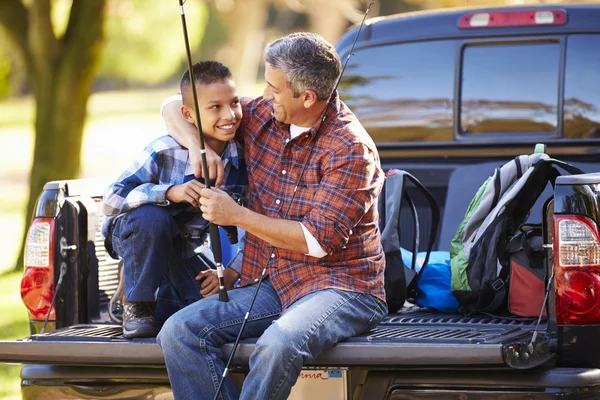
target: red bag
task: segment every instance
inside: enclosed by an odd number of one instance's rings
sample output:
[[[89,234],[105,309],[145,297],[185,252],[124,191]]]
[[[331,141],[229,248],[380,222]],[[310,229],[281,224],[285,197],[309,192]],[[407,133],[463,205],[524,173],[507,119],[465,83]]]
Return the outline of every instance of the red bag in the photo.
[[[544,266],[543,244],[541,226],[524,225],[520,228],[518,233],[511,239],[506,248],[510,255],[509,268],[508,309],[512,314],[523,317],[538,317],[544,306],[543,316],[547,316],[544,303],[546,282],[546,272]]]

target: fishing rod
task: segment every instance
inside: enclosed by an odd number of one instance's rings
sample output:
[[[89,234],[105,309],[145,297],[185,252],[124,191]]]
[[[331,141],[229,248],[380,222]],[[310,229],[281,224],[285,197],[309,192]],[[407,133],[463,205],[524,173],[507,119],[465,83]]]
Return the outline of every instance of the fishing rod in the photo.
[[[206,153],[198,105],[197,94],[194,75],[192,69],[192,61],[184,9],[185,0],[179,0],[181,15],[181,19],[186,50],[188,66],[188,73],[192,90],[193,98],[193,102],[196,120],[196,125],[200,141],[200,146],[202,169],[206,188],[211,189],[211,184],[209,177],[209,171],[206,157]],[[217,270],[219,286],[219,300],[225,302],[229,301],[228,295],[224,284],[223,271],[221,242],[219,233],[218,226],[209,221],[209,234]]]
[[[340,82],[351,56],[369,11],[374,2],[370,2],[366,10],[360,26],[336,84],[329,100],[323,112],[320,123],[315,133],[309,152],[308,156],[297,181],[283,219],[287,218],[289,212],[297,191],[306,169],[314,148],[319,130],[326,117],[327,112],[332,101],[335,96],[337,88]],[[275,248],[272,244],[269,250],[267,259],[264,266],[254,294],[247,312],[243,320],[232,350],[227,362],[213,400],[217,400],[225,379],[228,375],[229,369],[237,349],[247,322],[263,281],[265,277],[268,266]]]

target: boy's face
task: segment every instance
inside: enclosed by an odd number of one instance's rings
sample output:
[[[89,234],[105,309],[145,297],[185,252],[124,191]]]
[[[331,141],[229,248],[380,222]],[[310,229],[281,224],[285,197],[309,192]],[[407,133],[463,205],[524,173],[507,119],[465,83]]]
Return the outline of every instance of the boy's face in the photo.
[[[242,110],[239,98],[235,84],[230,78],[229,80],[215,82],[210,84],[196,84],[198,103],[203,134],[206,138],[224,142],[234,139],[235,133],[241,122],[242,114]],[[196,125],[194,109],[184,105],[182,108],[182,114],[187,121]],[[188,98],[193,98],[191,94]]]

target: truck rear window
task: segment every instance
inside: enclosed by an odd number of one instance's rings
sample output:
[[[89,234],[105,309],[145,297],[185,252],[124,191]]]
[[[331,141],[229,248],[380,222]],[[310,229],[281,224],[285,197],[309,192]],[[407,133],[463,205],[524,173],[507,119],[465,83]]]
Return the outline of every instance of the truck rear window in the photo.
[[[464,47],[462,53],[460,117],[460,134],[466,134],[538,133],[542,134],[557,133],[558,120],[559,80],[560,48],[559,43],[545,42],[546,43],[471,44]]]
[[[416,142],[453,141],[453,108],[454,66],[456,42],[452,40],[435,41],[386,45],[356,50],[350,61],[340,86],[341,97],[357,116],[372,138],[377,142]]]
[[[564,127],[564,136],[568,138],[600,138],[600,51],[600,34],[583,34],[581,35],[570,35],[567,40],[567,56],[565,74]]]

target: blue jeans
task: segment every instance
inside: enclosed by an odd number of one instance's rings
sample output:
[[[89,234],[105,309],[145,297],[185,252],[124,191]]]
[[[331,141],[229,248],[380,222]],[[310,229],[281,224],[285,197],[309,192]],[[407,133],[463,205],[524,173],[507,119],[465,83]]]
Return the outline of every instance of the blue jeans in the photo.
[[[129,302],[156,302],[155,315],[159,323],[164,322],[170,315],[201,298],[200,291],[200,282],[195,279],[199,272],[212,267],[208,258],[200,255],[186,259],[182,258],[182,239],[175,221],[166,208],[152,205],[144,205],[129,212],[116,220],[111,232],[113,249],[124,261],[125,296]]]
[[[241,338],[259,337],[250,360],[250,370],[239,395],[231,379],[227,378],[221,391],[224,399],[286,399],[300,374],[302,366],[336,343],[375,327],[387,312],[385,304],[372,296],[333,289],[327,289],[307,295],[293,304],[281,314],[281,304],[278,296],[268,278],[262,285],[245,329]],[[158,343],[163,352],[175,399],[213,399],[225,365],[220,347],[225,343],[234,341],[256,289],[254,285],[229,291],[229,303],[219,302],[216,295],[205,298],[172,315],[165,323],[157,338]]]

